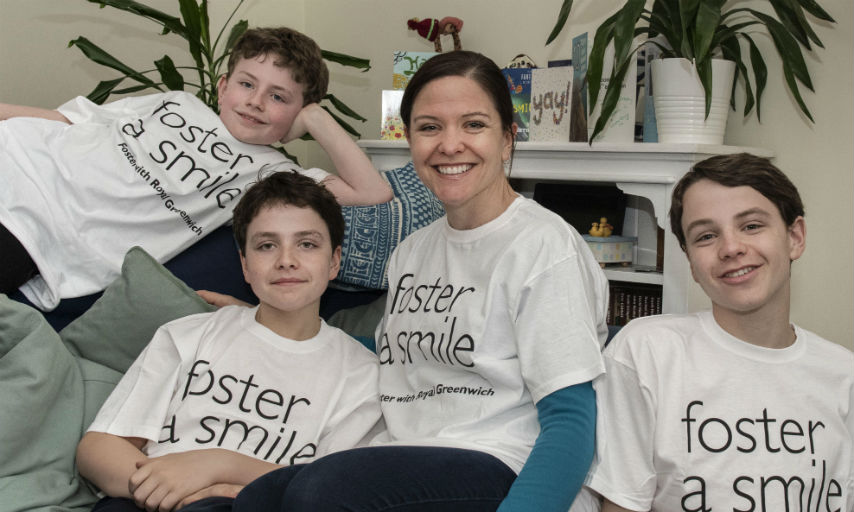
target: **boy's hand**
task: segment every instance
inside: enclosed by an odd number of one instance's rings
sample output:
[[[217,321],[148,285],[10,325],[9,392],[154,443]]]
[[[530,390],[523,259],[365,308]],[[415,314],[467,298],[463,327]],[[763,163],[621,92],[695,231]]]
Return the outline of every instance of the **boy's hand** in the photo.
[[[252,305],[230,295],[220,293],[206,290],[196,290],[197,295],[198,295],[209,304],[210,304],[218,308],[229,305],[235,305],[247,307],[252,307]]]
[[[183,499],[175,509],[180,509],[201,499],[213,497],[221,497],[236,498],[237,494],[245,487],[243,485],[222,483],[218,483],[203,489]]]
[[[330,115],[316,103],[310,103],[302,108],[294,120],[289,131],[280,141],[283,144],[299,138],[306,134],[311,132],[312,123],[316,120],[318,116]]]
[[[196,493],[217,483],[218,479],[215,472],[219,466],[214,450],[195,450],[147,459],[137,463],[137,471],[129,478],[129,489],[137,506],[149,512],[164,511],[171,511],[183,500]]]

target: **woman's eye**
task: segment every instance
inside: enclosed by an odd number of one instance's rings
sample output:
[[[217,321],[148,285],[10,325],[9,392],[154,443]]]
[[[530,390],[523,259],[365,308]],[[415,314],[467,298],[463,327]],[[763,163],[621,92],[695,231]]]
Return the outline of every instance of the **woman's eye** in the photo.
[[[471,121],[473,122],[469,122],[467,126],[470,128],[477,129],[481,129],[485,127],[485,124],[481,122],[477,121]]]

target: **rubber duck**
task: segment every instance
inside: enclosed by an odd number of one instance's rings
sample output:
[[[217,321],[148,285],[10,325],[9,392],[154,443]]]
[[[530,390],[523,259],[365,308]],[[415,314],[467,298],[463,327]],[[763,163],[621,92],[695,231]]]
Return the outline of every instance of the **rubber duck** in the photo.
[[[614,227],[607,222],[607,218],[604,217],[600,218],[599,226],[602,234],[598,236],[608,237],[612,234]]]
[[[587,232],[592,236],[597,237],[602,237],[603,235],[603,230],[601,226],[600,228],[600,223],[596,222],[594,222],[593,221],[591,229]]]

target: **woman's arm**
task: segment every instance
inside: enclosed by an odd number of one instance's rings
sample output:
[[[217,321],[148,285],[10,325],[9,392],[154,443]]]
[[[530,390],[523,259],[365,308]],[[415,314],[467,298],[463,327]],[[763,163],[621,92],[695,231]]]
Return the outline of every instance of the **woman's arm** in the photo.
[[[544,397],[536,404],[541,429],[532,451],[506,497],[498,508],[498,512],[524,511],[567,512],[581,487],[592,461],[595,449],[595,432],[596,410],[595,394],[590,381],[560,389]]]
[[[33,107],[0,103],[0,121],[16,117],[33,117],[59,121],[69,124],[72,123],[62,114],[55,110]]]

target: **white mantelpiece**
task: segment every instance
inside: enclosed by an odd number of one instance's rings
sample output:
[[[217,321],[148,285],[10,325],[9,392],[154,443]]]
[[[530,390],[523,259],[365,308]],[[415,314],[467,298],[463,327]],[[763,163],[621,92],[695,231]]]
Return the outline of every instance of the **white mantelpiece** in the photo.
[[[669,230],[667,216],[673,187],[683,174],[694,164],[710,156],[746,152],[767,157],[772,157],[771,151],[755,148],[713,145],[640,143],[633,144],[575,143],[519,142],[516,146],[510,177],[523,180],[598,183],[612,183],[629,195],[647,198],[652,204],[656,224],[665,230],[663,272],[658,274],[605,271],[609,278],[624,281],[659,283],[663,285],[662,310],[666,313],[678,313],[687,311],[689,290],[692,284],[689,267],[676,239]],[[408,147],[403,141],[363,140],[358,142],[380,171],[404,166],[410,159]]]

